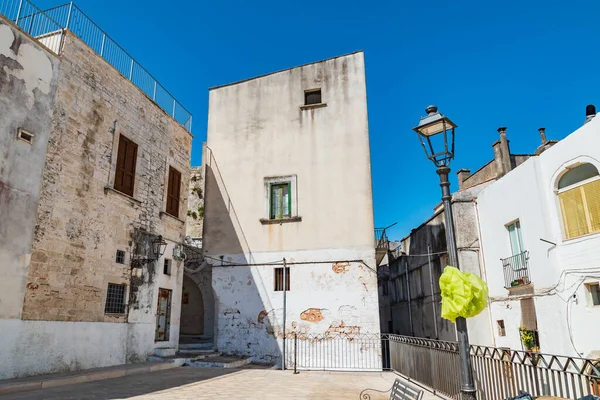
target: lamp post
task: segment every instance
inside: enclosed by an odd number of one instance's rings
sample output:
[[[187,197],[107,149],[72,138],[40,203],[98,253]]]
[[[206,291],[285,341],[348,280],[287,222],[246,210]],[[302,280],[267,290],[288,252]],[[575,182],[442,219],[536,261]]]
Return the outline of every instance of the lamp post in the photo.
[[[413,130],[417,133],[426,155],[436,166],[440,181],[446,226],[446,236],[449,264],[459,269],[455,231],[451,202],[450,184],[448,178],[450,170],[449,165],[454,156],[454,135],[456,126],[450,119],[438,112],[438,108],[432,105],[426,108],[427,115],[421,118],[419,123]],[[456,321],[460,363],[461,387],[461,399],[466,400],[476,399],[476,391],[470,357],[470,349],[466,319],[460,316]]]

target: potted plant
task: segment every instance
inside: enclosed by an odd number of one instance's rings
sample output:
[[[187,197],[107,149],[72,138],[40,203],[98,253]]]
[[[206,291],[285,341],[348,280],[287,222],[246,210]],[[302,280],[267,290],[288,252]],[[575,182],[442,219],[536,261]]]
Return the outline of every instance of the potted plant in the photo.
[[[536,342],[535,332],[526,329],[525,327],[521,326],[519,329],[521,342],[524,345],[526,354],[530,357],[535,365],[537,358],[535,354],[539,352],[539,348]]]

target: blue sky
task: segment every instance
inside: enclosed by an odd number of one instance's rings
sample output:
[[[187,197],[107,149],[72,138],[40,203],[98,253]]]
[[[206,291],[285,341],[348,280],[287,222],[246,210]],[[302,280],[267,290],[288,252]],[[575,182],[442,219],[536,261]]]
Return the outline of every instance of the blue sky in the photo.
[[[417,124],[427,105],[434,103],[457,124],[456,158],[452,165],[452,188],[457,189],[455,173],[460,167],[475,170],[492,158],[491,144],[498,138],[496,128],[507,125],[512,153],[531,153],[539,144],[538,127],[545,126],[549,139],[561,139],[581,125],[584,119],[585,104],[594,103],[600,106],[600,86],[597,75],[600,58],[596,45],[600,31],[600,2],[593,0],[570,2],[552,0],[519,2],[513,1],[431,0],[286,2],[282,1],[167,1],[80,0],[75,3],[155,76],[194,116],[194,146],[192,164],[201,162],[201,144],[206,137],[208,87],[214,86],[362,49],[366,59],[372,166],[376,227],[399,223],[391,231],[392,238],[399,239],[430,216],[433,208],[441,199],[434,166],[426,160],[412,127]],[[46,8],[60,4],[53,0],[34,0],[39,7]]]

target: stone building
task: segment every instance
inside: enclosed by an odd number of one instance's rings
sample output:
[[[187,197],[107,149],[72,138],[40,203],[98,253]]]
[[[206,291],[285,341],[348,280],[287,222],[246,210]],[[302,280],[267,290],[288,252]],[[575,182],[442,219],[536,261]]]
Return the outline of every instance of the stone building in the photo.
[[[251,356],[256,360],[281,363],[286,339],[299,332],[301,344],[308,349],[319,342],[310,341],[311,335],[336,335],[379,334],[379,325],[376,284],[373,214],[364,58],[362,51],[210,89],[208,139],[203,161],[205,168],[205,220],[203,240],[204,255],[212,270],[212,286],[216,297],[215,340],[218,350],[224,353]],[[317,352],[322,360],[335,359],[335,355],[315,351],[315,359],[305,358],[298,366],[320,367]],[[362,351],[358,357],[377,356],[380,369],[380,355],[374,347]],[[334,367],[343,367],[343,361],[337,359]],[[284,362],[291,366],[291,351]]]
[[[402,252],[387,265],[380,266],[378,270],[380,306],[382,329],[399,334],[445,340],[456,340],[456,331],[453,323],[441,318],[441,299],[438,279],[447,263],[447,253],[443,204],[435,208],[433,216],[416,228],[407,236],[400,240]],[[486,279],[480,240],[476,201],[480,192],[520,165],[533,155],[523,154],[511,154],[505,127],[498,128],[500,138],[492,145],[494,158],[472,174],[466,168],[458,171],[459,190],[452,194],[452,203],[460,269]],[[473,344],[489,345],[493,343],[492,329],[489,310],[485,309],[480,315],[467,320],[470,339]],[[538,152],[552,145],[555,141],[546,141],[539,147]]]
[[[103,57],[82,32],[74,31],[39,12],[34,23],[9,14],[0,16],[0,129],[0,210],[2,223],[0,229],[0,332],[0,379],[112,365],[145,360],[153,352],[174,352],[178,344],[183,265],[178,250],[184,239],[190,154],[192,135],[161,107],[135,78],[140,74],[132,60],[129,80],[107,54]],[[102,33],[73,5],[71,20]]]

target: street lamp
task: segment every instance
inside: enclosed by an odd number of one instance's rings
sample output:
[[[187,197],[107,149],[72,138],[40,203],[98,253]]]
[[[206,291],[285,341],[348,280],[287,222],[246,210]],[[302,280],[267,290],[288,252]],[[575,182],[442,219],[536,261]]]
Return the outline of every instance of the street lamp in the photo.
[[[154,238],[151,243],[151,249],[152,253],[150,258],[138,258],[132,259],[131,264],[133,268],[139,268],[149,263],[154,262],[160,258],[164,253],[166,249],[167,244],[165,240],[163,239],[162,235],[158,235],[160,236]]]
[[[450,119],[438,112],[438,108],[432,105],[426,108],[427,116],[421,118],[419,124],[413,129],[417,134],[428,158],[436,165],[440,181],[446,226],[446,236],[449,264],[459,269],[455,231],[451,202],[450,184],[448,178],[450,170],[449,165],[454,156],[454,134],[456,126]],[[466,319],[461,317],[456,319],[460,364],[462,400],[476,399],[476,391],[470,357],[470,349]],[[443,147],[440,146],[443,139]]]

